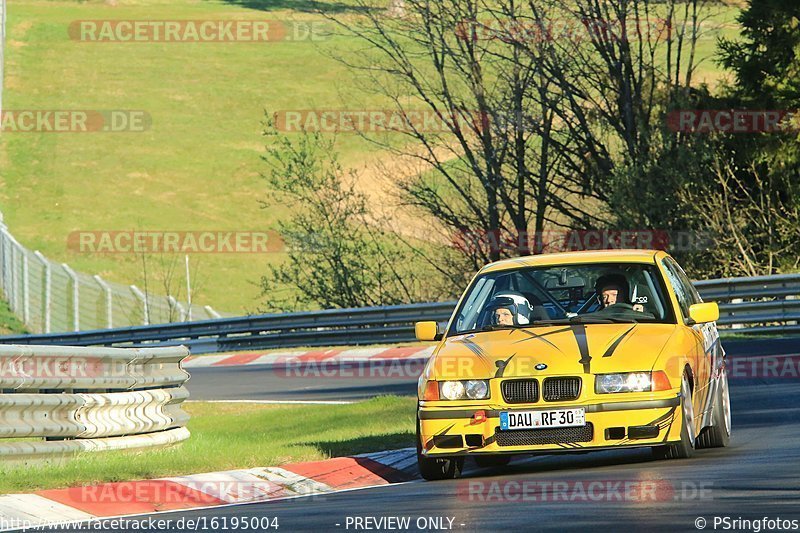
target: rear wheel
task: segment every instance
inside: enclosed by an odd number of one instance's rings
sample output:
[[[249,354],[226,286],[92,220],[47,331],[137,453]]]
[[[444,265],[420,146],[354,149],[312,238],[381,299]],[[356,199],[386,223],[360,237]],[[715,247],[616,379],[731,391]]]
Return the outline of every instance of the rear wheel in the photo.
[[[692,392],[687,373],[683,375],[681,387],[681,401],[682,417],[681,440],[675,444],[653,448],[654,455],[658,458],[667,459],[671,459],[690,458],[694,453],[696,437],[694,426],[694,410],[692,400]]]
[[[488,455],[484,456],[475,456],[475,461],[478,466],[484,468],[494,468],[501,467],[505,466],[509,464],[511,460],[511,456],[507,455]]]
[[[731,433],[731,419],[730,398],[727,375],[723,365],[714,401],[712,416],[712,426],[704,429],[698,438],[697,445],[698,448],[706,448],[725,447],[729,445]]]
[[[422,454],[422,448],[420,424],[419,419],[417,419],[416,436],[417,461],[420,474],[423,479],[430,481],[449,479],[454,479],[460,477],[464,463],[464,457],[455,457],[435,458],[427,457]]]

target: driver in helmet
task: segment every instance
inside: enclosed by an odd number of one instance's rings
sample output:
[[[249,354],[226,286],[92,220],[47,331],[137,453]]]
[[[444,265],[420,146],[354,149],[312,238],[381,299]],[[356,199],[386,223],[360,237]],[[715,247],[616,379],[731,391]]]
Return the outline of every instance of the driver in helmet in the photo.
[[[630,287],[627,278],[622,273],[610,273],[602,276],[595,282],[595,288],[600,306],[598,313],[605,314],[624,314],[627,312],[632,312],[639,313],[650,318],[655,318],[650,313],[646,313],[642,304],[632,304],[630,300]]]
[[[489,315],[491,325],[506,326],[516,326],[529,324],[532,309],[527,298],[521,294],[516,292],[504,291],[496,295],[490,304]]]
[[[604,309],[619,303],[626,304],[631,303],[628,301],[629,293],[629,285],[625,276],[621,274],[606,274],[597,279],[595,286],[601,307]]]

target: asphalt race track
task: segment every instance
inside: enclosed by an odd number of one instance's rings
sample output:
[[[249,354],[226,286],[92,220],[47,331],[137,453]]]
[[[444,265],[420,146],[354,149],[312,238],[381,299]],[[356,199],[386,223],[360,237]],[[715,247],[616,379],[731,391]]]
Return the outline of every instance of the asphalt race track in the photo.
[[[346,366],[337,372],[334,367],[311,366],[301,371],[263,365],[205,367],[190,369],[191,378],[188,384],[192,400],[244,400],[309,401],[332,400],[351,401],[383,394],[416,395],[416,377],[421,371],[423,365],[416,363],[402,363],[394,367],[375,367],[352,365]],[[722,341],[727,353],[732,356],[800,354],[800,338],[762,340],[736,340]],[[800,379],[797,384],[800,393]],[[401,373],[404,377],[394,377]]]
[[[800,519],[800,378],[790,378],[730,377],[734,437],[729,448],[697,451],[691,460],[653,461],[648,449],[520,458],[501,469],[479,469],[469,462],[464,477],[458,480],[439,482],[414,481],[382,487],[270,503],[233,506],[187,512],[161,513],[159,518],[186,518],[277,517],[281,531],[328,531],[399,530],[370,523],[371,529],[354,527],[356,519],[388,517],[410,518],[410,530],[417,530],[417,520],[428,529],[448,530],[449,518],[455,531],[524,531],[584,528],[596,531],[654,530],[675,531],[697,531],[702,524],[707,531],[739,530],[767,531],[763,523],[737,528],[734,519]],[[290,382],[268,378],[258,368],[242,372],[217,372],[214,389],[254,396],[259,386],[264,387],[263,398],[280,395],[284,398],[327,397],[331,399],[389,392],[413,393],[413,379],[403,387],[387,389],[385,383],[338,382],[330,386],[312,385],[304,392],[293,394]],[[724,343],[731,356],[799,354],[800,341],[791,339]],[[213,384],[212,372],[202,371],[192,378],[193,393],[209,395]],[[643,499],[635,489],[630,497],[620,486],[634,488],[647,481],[650,490]],[[714,528],[714,517],[730,519],[727,529],[722,522]],[[426,520],[443,518],[444,528]]]
[[[187,385],[193,400],[308,401],[351,401],[360,400],[383,394],[416,395],[416,377],[421,373],[424,364],[415,362],[402,362],[391,368],[391,363],[327,365],[312,363],[300,370],[260,365],[206,367],[190,369],[191,378]]]

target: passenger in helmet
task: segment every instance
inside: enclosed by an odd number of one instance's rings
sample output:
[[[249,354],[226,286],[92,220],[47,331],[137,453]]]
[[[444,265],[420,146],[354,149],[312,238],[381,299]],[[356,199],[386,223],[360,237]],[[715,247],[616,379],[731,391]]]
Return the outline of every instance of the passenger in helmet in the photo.
[[[531,307],[527,298],[519,293],[507,291],[496,294],[490,303],[487,310],[488,310],[489,321],[491,325],[512,326],[526,325],[530,323]]]

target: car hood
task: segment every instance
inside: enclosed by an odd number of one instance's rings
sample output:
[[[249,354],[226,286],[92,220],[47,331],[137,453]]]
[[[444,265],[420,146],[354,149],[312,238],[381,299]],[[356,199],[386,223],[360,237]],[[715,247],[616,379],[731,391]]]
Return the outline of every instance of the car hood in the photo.
[[[621,323],[617,324],[577,324],[481,332],[449,337],[440,345],[426,370],[429,379],[450,379],[537,376],[541,375],[596,374],[623,371],[649,371],[677,329],[676,325],[666,324]]]

